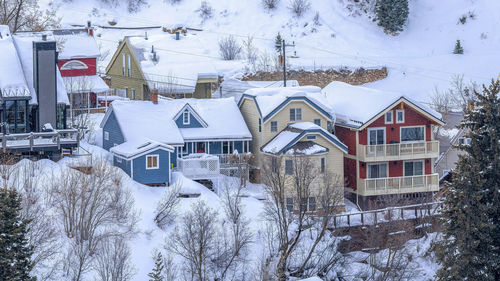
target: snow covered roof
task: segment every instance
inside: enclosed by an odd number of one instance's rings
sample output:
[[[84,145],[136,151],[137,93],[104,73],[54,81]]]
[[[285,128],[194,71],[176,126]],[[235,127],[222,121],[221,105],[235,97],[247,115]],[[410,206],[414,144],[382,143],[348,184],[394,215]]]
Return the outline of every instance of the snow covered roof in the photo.
[[[89,75],[87,76],[75,76],[63,77],[64,82],[66,90],[70,93],[87,93],[85,92],[101,93],[105,92],[109,90],[109,86],[104,82],[102,78],[97,75]]]
[[[151,34],[147,39],[143,36],[129,36],[125,37],[135,56],[138,61],[151,89],[157,88],[160,92],[165,89],[171,92],[186,93],[193,93],[198,79],[217,79],[218,75],[217,71],[209,58],[193,54],[205,54],[209,51],[203,48],[203,44],[199,41],[195,35],[180,36],[180,40],[176,40],[174,35],[162,32],[162,33]]]
[[[26,80],[24,74],[20,59],[8,26],[0,25],[0,52],[2,55],[0,66],[0,98],[23,97],[31,97],[31,93]]]
[[[42,41],[42,35],[46,34],[49,41],[55,39],[48,33],[18,33],[13,36],[18,55],[20,59],[23,72],[24,72],[24,76],[31,94],[30,104],[37,104],[37,96],[35,91],[33,87],[33,42]],[[62,103],[69,104],[69,102],[67,94],[63,80],[59,70],[56,65],[57,93],[57,99],[58,103]]]
[[[109,150],[114,154],[127,159],[132,159],[140,156],[145,153],[158,149],[162,149],[171,152],[175,151],[173,147],[167,144],[161,143],[150,139],[144,138],[137,138],[132,141],[128,141],[113,147]]]
[[[337,137],[321,127],[311,122],[300,122],[291,124],[261,148],[262,152],[274,154],[304,154],[309,155],[327,152],[328,149],[311,141],[300,141],[305,135],[321,135],[347,154],[348,149],[346,145],[341,142]]]
[[[302,86],[298,87],[274,88],[256,88],[247,90],[241,98],[239,103],[241,103],[244,98],[253,98],[256,103],[262,118],[263,118],[264,122],[276,113],[285,105],[290,101],[300,99],[308,101],[312,103],[311,105],[328,118],[334,120],[335,118],[335,114],[325,98],[323,96],[319,87],[311,86]]]
[[[243,81],[236,78],[231,77],[229,78],[225,78],[220,87],[213,95],[215,97],[234,97],[237,102],[241,97],[245,91],[254,88],[278,88],[283,87],[283,80],[275,81]],[[299,85],[298,80],[287,80],[287,87],[298,87]]]
[[[236,104],[232,98],[225,99],[159,99],[158,104],[148,101],[114,101],[101,124],[103,126],[111,112],[114,112],[126,141],[130,141],[139,138],[148,138],[156,141],[173,145],[183,145],[185,140],[206,140],[247,139],[251,139],[251,135],[241,114]],[[188,103],[195,112],[203,119],[207,126],[199,128],[178,128],[174,118]]]
[[[399,93],[389,92],[358,86],[353,86],[346,83],[335,81],[326,86],[322,91],[328,102],[335,111],[337,119],[336,122],[342,124],[354,127],[361,127],[371,120],[379,114],[401,99],[405,99],[409,103],[426,113],[437,121],[442,123],[440,114],[429,107],[406,96]]]
[[[58,45],[59,55],[59,59],[86,58],[95,58],[100,57],[100,52],[97,44],[93,36],[89,35],[85,29],[64,29],[58,30],[51,31]]]

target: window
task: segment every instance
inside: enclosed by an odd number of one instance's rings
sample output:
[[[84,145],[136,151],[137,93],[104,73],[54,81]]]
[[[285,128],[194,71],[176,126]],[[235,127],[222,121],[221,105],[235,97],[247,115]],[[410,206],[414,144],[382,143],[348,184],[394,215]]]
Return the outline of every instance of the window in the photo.
[[[302,198],[301,201],[301,208],[306,211],[311,212],[316,210],[316,206],[315,197],[309,197],[307,198]]]
[[[127,88],[125,88],[125,93],[126,97],[131,98],[131,96],[129,96],[129,89]]]
[[[259,118],[258,123],[258,131],[261,132],[262,130],[262,123],[261,118]]]
[[[314,135],[310,135],[306,137],[308,141],[309,140],[315,140],[316,138],[316,136]]]
[[[147,155],[146,158],[146,169],[159,169],[159,155]]]
[[[272,157],[271,162],[271,166],[272,172],[277,173],[279,172],[279,168],[278,161],[277,157]]]
[[[396,110],[396,123],[404,123],[404,110]]]
[[[233,153],[234,149],[234,143],[230,141],[223,141],[222,144],[222,153],[225,154],[229,154]]]
[[[22,133],[26,132],[27,122],[26,123],[27,118],[26,114],[27,114],[27,100],[6,100],[5,103],[6,114],[5,118],[6,123],[5,125],[8,133]]]
[[[385,129],[383,128],[377,128],[373,129],[372,128],[368,129],[368,137],[369,139],[368,144],[371,145],[378,145],[385,144]]]
[[[290,111],[290,121],[301,121],[302,119],[301,108],[291,108]]]
[[[285,160],[285,174],[288,175],[292,175],[293,173],[293,161],[289,159]]]
[[[404,176],[416,176],[423,175],[424,173],[424,165],[423,161],[406,161],[408,162],[404,162]]]
[[[294,199],[291,197],[287,197],[286,200],[286,207],[289,212],[293,212],[294,208]]]
[[[402,127],[401,130],[401,142],[420,141],[424,141],[425,139],[425,133],[424,126],[420,126],[418,127]]]
[[[271,124],[270,128],[271,132],[277,132],[278,130],[278,122],[276,121],[271,121],[270,126]]]
[[[184,155],[188,154],[188,147],[187,142],[182,148],[182,155]]]
[[[122,54],[122,75],[125,76],[125,62],[126,64],[125,59],[125,54]]]
[[[190,115],[189,110],[186,109],[183,113],[183,124],[185,125],[190,124]]]
[[[462,137],[458,139],[458,143],[461,145],[470,145],[471,143],[471,138],[466,138]]]
[[[128,67],[127,71],[128,69],[127,74],[129,78],[131,75],[131,59],[129,54],[127,57],[128,63]]]
[[[109,141],[109,132],[108,131],[104,131],[104,139],[107,141]]]
[[[314,124],[319,125],[317,126],[321,126],[321,119],[314,119]]]
[[[133,88],[131,91],[131,99],[134,100],[135,100],[135,94],[136,92]]]
[[[118,157],[115,157],[117,163],[122,163],[122,159]]]
[[[387,113],[386,111],[385,118],[385,124],[392,124],[393,122],[393,113],[392,111],[388,111]]]
[[[321,170],[320,168],[321,173],[325,173],[326,171],[326,161],[324,157],[322,158],[321,159]]]
[[[88,66],[84,63],[80,61],[76,60],[71,60],[65,63],[61,66],[61,70],[65,70],[84,69],[88,69]]]
[[[380,163],[378,164],[368,164],[368,178],[386,178],[388,173],[387,174],[387,170],[388,166],[387,163]]]

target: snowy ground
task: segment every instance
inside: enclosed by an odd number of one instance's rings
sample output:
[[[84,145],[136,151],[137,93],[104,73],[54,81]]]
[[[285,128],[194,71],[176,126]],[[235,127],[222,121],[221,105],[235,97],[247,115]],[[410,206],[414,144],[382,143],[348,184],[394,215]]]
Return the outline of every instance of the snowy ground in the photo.
[[[450,0],[410,0],[410,14],[406,29],[398,36],[387,35],[363,11],[359,16],[345,8],[353,0],[311,0],[311,9],[300,18],[295,18],[287,7],[289,1],[282,0],[275,11],[265,12],[259,0],[243,1],[224,0],[208,1],[214,9],[212,18],[202,22],[197,11],[201,1],[184,0],[174,5],[162,0],[149,0],[147,6],[137,13],[129,14],[124,4],[117,7],[111,7],[97,0],[54,0],[53,5],[59,8],[58,14],[62,17],[63,26],[74,24],[84,25],[90,19],[94,25],[108,26],[108,21],[115,20],[120,27],[157,26],[171,27],[177,25],[203,29],[196,33],[203,45],[204,51],[193,55],[208,57],[213,60],[219,74],[229,76],[242,73],[247,64],[246,60],[230,61],[220,61],[217,43],[220,38],[233,34],[241,42],[249,36],[254,37],[254,43],[261,53],[265,51],[272,54],[274,47],[274,39],[278,32],[290,43],[295,42],[295,47],[289,47],[291,56],[295,51],[298,58],[290,58],[292,67],[308,69],[336,67],[371,67],[388,66],[389,78],[366,85],[374,88],[402,92],[425,102],[436,87],[442,90],[447,89],[453,75],[463,75],[466,82],[471,80],[483,83],[497,77],[500,58],[497,54],[500,46],[500,35],[495,29],[500,23],[500,18],[492,12],[500,8],[500,1]],[[144,30],[127,31],[98,28],[96,32],[103,53],[107,55],[99,65],[104,68],[124,35],[144,35]],[[464,55],[453,55],[452,51],[458,38],[466,50]],[[459,24],[459,17],[470,14],[475,15],[464,24]],[[312,21],[317,11],[319,15],[319,26]],[[170,46],[160,46],[166,50]],[[51,0],[41,0],[45,3]]]

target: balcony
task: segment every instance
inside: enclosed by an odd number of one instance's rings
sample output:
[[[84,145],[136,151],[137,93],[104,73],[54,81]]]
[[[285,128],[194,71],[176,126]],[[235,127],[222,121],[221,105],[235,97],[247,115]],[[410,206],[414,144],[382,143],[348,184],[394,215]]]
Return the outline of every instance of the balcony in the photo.
[[[0,135],[1,148],[3,152],[27,152],[32,151],[55,150],[59,150],[62,148],[68,148],[77,147],[79,142],[79,134],[77,130],[73,129],[67,129],[63,130],[59,130],[50,132],[37,132],[13,134],[8,134]]]
[[[220,176],[220,168],[219,157],[212,155],[204,154],[198,153],[200,154],[191,154],[177,160],[177,171],[181,172],[186,177],[195,180],[207,179],[214,178]]]
[[[425,158],[435,158],[439,157],[439,141],[429,141],[427,142],[396,143],[394,144],[370,145],[358,145],[358,156],[359,160],[364,162],[377,161],[390,161],[405,160]]]
[[[372,179],[358,179],[357,190],[357,194],[365,196],[381,195],[410,193],[421,192],[435,192],[439,191],[439,174],[435,173],[436,174],[431,174],[419,176],[397,177],[380,178]]]

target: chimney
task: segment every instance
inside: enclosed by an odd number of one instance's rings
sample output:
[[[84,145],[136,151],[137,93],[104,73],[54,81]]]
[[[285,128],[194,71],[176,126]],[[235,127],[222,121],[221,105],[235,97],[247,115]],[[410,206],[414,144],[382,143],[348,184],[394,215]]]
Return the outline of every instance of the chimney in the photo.
[[[94,35],[93,32],[93,28],[91,24],[91,21],[87,21],[87,25],[85,29],[89,36],[93,36]]]
[[[36,127],[39,132],[43,128],[57,128],[57,77],[56,73],[57,65],[56,41],[47,41],[46,35],[42,35],[42,41],[33,42],[33,86],[37,95],[38,107]]]
[[[175,38],[176,40],[180,40],[180,32],[178,29],[175,34]]]
[[[151,96],[152,101],[154,104],[158,104],[158,90],[152,90],[152,98]]]

